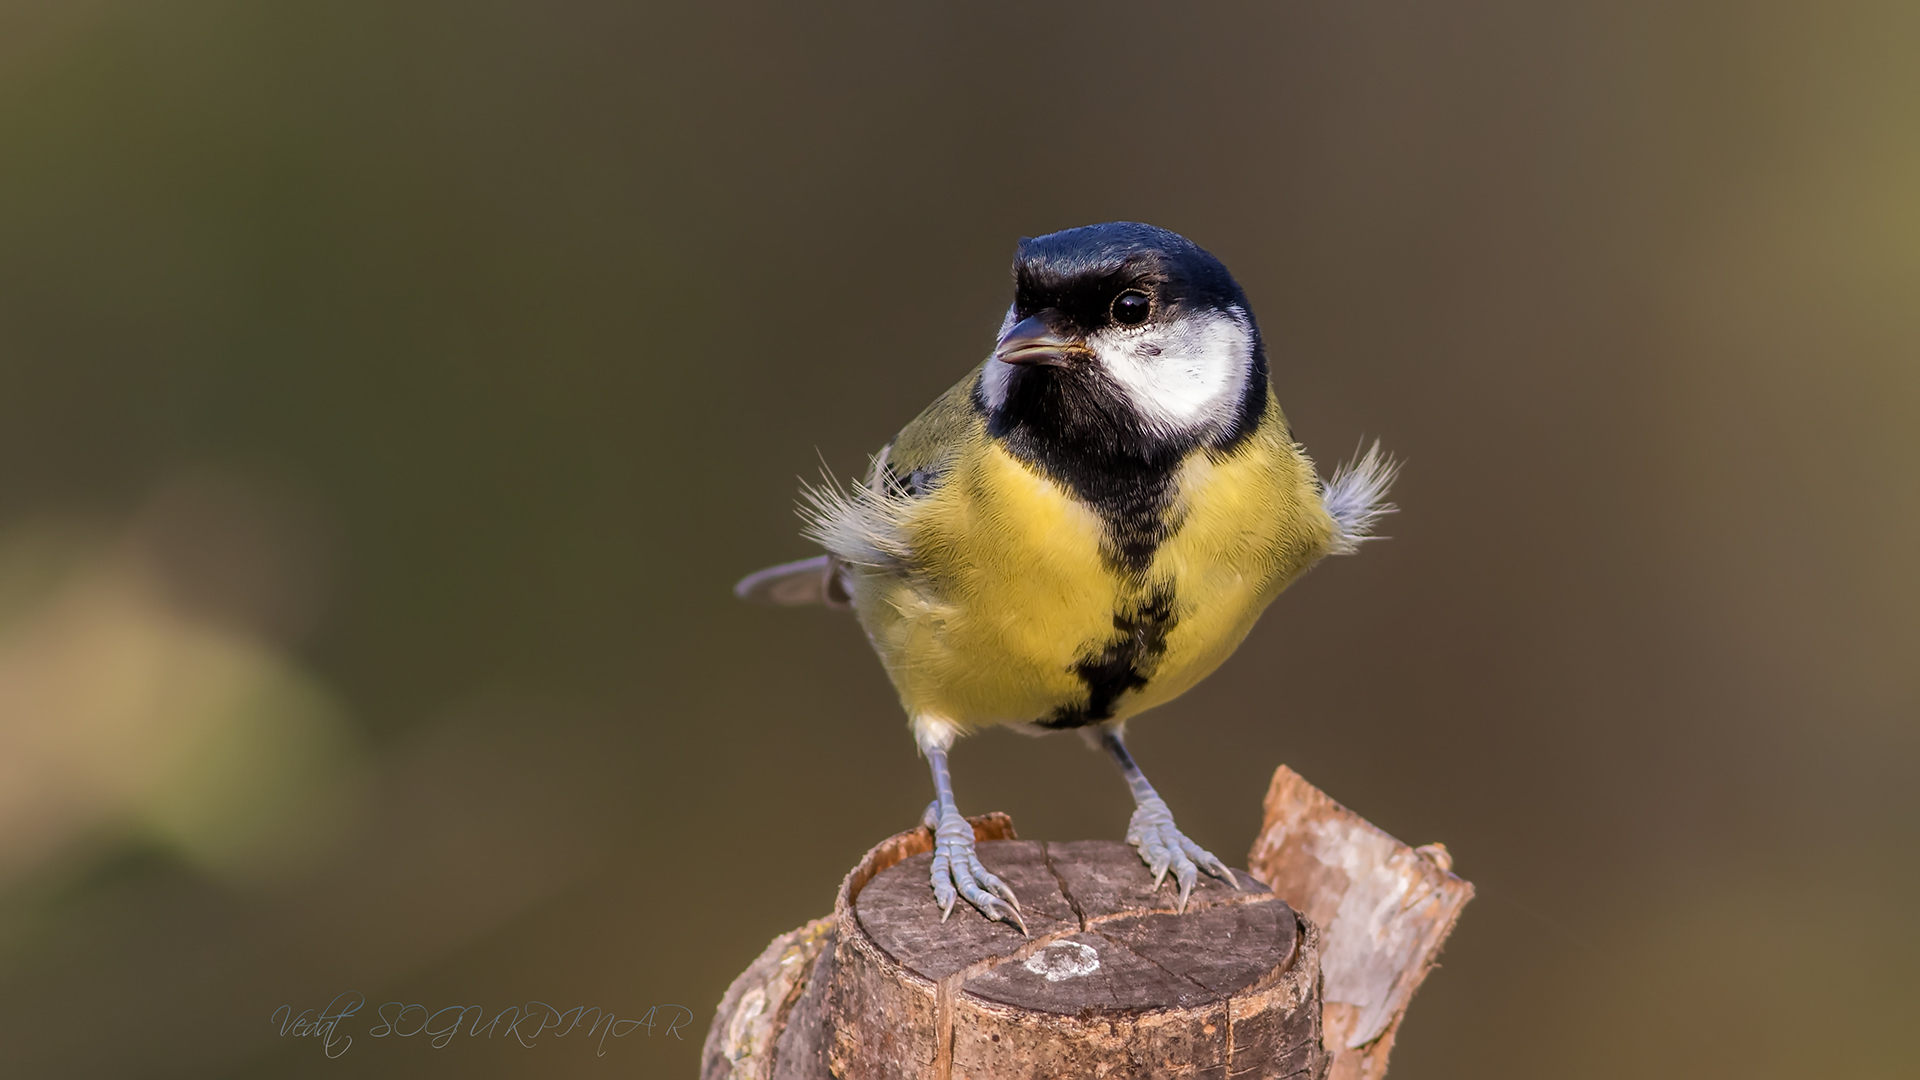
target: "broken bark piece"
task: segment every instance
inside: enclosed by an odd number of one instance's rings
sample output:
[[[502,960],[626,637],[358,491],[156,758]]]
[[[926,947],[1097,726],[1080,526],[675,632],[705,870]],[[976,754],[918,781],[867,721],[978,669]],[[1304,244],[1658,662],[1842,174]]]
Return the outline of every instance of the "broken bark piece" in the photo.
[[[831,952],[833,920],[830,915],[776,938],[731,986],[723,999],[703,1047],[703,1076],[731,1077],[740,1080],[771,1080],[777,1047],[791,1055],[805,1053],[808,1047],[779,1045],[795,1043],[786,1032],[798,1033],[808,1025],[788,1023],[810,986],[818,958]]]
[[[1321,929],[1323,935],[1324,1039],[1332,1060],[1330,1080],[1373,1080],[1385,1074],[1388,1055],[1412,996],[1426,976],[1474,889],[1470,883],[1451,873],[1452,860],[1443,845],[1407,846],[1328,797],[1286,766],[1277,769],[1265,799],[1263,828],[1249,855],[1249,865],[1259,877]]]

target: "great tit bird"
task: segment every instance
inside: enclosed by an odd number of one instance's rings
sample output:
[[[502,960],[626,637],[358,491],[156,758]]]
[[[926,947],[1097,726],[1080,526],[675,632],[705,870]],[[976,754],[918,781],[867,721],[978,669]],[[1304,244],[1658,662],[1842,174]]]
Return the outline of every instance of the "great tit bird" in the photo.
[[[992,353],[878,452],[862,485],[809,488],[806,531],[828,554],[760,571],[735,586],[742,598],[787,604],[816,602],[853,609],[894,685],[931,769],[935,796],[923,819],[936,838],[930,884],[945,921],[960,896],[987,917],[1025,928],[1014,891],[982,865],[952,790],[947,754],[958,736],[999,724],[1034,732],[1078,730],[1115,759],[1137,803],[1126,834],[1160,885],[1171,869],[1183,911],[1200,869],[1233,884],[1223,862],[1186,837],[1130,755],[1122,734],[1127,719],[1186,691],[1229,657],[1273,598],[1325,555],[1355,552],[1390,505],[1382,501],[1398,467],[1374,447],[1324,483],[1290,431],[1271,387],[1264,345],[1246,296],[1220,261],[1181,235],[1145,224],[1108,222],[1021,240],[1013,264],[1014,296]]]

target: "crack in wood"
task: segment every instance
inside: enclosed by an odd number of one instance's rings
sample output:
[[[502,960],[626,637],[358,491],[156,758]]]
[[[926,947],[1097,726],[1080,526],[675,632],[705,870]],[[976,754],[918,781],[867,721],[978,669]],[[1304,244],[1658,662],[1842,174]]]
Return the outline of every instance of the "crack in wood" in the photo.
[[[953,995],[965,973],[957,973],[937,982],[935,1005],[935,1025],[936,1047],[935,1069],[937,1080],[951,1080],[954,1049],[954,1022]]]
[[[1047,842],[1041,840],[1040,845],[1043,860],[1075,915],[1083,931],[1087,929],[1087,917],[1078,900],[1073,894],[1059,868],[1054,864],[1050,847]]]

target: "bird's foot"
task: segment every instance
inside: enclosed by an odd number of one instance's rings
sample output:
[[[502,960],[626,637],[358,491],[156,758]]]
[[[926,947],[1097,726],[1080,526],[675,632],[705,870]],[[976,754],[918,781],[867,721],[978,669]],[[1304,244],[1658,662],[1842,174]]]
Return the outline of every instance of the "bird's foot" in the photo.
[[[1154,875],[1156,890],[1171,868],[1179,888],[1178,910],[1183,912],[1196,882],[1198,869],[1203,869],[1237,889],[1238,881],[1222,861],[1186,837],[1176,828],[1170,810],[1161,798],[1153,796],[1140,801],[1129,823],[1126,840],[1137,848],[1140,856]]]
[[[983,866],[977,855],[972,825],[956,810],[950,809],[942,813],[937,802],[928,806],[922,822],[935,833],[931,881],[936,900],[942,910],[942,922],[946,921],[959,898],[963,897],[987,918],[1008,923],[1018,928],[1024,936],[1028,933],[1014,891],[997,876]]]

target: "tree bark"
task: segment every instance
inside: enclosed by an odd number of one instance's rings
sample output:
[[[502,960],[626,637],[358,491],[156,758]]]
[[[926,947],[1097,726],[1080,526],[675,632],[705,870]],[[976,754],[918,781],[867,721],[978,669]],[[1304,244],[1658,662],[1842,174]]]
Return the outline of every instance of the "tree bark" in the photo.
[[[1325,795],[1286,766],[1277,768],[1265,800],[1263,828],[1249,855],[1249,867],[1325,932],[1324,1039],[1333,1062],[1328,1080],[1376,1080],[1386,1072],[1388,1054],[1414,992],[1425,979],[1474,889],[1470,883],[1451,873],[1452,859],[1443,844],[1409,847]]]

